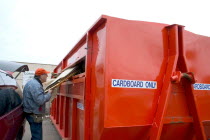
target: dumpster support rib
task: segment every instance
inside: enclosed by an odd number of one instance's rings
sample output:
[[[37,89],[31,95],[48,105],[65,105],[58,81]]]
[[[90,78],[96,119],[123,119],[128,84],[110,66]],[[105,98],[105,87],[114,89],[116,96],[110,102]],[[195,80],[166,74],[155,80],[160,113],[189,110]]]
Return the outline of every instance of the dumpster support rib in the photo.
[[[166,70],[165,78],[164,78],[162,90],[159,99],[159,101],[156,114],[153,123],[151,131],[151,135],[150,140],[159,140],[161,136],[164,121],[164,117],[166,113],[167,108],[170,95],[171,91],[172,84],[171,79],[173,79],[173,73],[176,72],[177,65],[178,63],[181,68],[181,72],[183,72],[188,73],[183,52],[183,27],[178,25],[172,25],[163,29],[163,35],[165,39],[166,37],[164,44],[168,44],[169,45],[163,46],[168,48],[168,60]],[[193,116],[194,126],[196,134],[196,138],[199,140],[203,140],[207,139],[205,137],[204,128],[201,122],[195,99],[193,92],[192,83],[189,83],[189,80],[185,79],[184,78],[183,84],[184,82],[187,100],[187,101],[191,115]]]

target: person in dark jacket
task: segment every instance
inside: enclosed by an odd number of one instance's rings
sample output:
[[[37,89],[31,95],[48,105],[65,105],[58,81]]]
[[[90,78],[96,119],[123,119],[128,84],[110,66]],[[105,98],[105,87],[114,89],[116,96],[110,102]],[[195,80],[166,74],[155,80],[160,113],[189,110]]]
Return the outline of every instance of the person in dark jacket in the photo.
[[[50,72],[42,68],[38,68],[35,72],[35,76],[34,79],[33,79],[26,83],[26,84],[23,91],[23,105],[26,118],[29,123],[31,131],[32,139],[33,140],[42,140],[42,118],[45,113],[45,103],[49,101],[51,97],[51,90],[47,93],[45,93],[43,87],[42,83],[46,82],[48,75],[46,75]]]
[[[9,87],[3,88],[4,87],[0,88],[0,117],[11,111],[15,108],[20,105],[22,101],[20,97],[16,91],[12,88],[7,88]]]

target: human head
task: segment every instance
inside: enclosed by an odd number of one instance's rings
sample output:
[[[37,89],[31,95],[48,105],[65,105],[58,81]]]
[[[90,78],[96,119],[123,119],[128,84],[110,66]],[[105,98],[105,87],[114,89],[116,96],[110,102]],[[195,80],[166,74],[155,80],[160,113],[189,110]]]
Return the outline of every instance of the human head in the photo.
[[[39,78],[42,83],[46,82],[47,80],[48,75],[47,74],[51,72],[44,70],[46,69],[41,68],[37,68],[39,69],[36,69],[35,74],[35,76]]]

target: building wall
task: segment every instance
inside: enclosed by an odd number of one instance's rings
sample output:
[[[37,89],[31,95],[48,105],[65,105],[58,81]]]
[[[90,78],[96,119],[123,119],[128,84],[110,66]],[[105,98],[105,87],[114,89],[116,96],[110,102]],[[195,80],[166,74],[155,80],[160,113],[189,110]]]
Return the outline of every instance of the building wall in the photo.
[[[18,62],[21,63],[28,65],[29,69],[29,71],[34,71],[38,68],[43,68],[47,70],[48,71],[53,72],[53,71],[56,66],[57,65],[45,64],[32,63],[22,62]],[[19,86],[23,88],[23,73],[22,73],[16,78],[18,79],[16,79],[19,85]],[[52,73],[48,74],[47,82],[51,81],[51,74]],[[13,74],[14,78],[18,73],[17,72]],[[46,84],[47,83],[42,84],[45,86]]]

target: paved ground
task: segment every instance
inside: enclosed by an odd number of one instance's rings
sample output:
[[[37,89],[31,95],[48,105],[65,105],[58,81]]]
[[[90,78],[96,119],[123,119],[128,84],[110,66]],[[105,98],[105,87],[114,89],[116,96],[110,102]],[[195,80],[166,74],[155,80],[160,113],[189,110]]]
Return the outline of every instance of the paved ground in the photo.
[[[50,119],[46,119],[48,120],[44,120],[43,123],[43,140],[61,140],[61,139],[55,128],[53,124],[52,124]],[[22,140],[30,140],[31,138],[31,134],[29,125],[27,121],[26,120],[25,131],[25,132]]]

